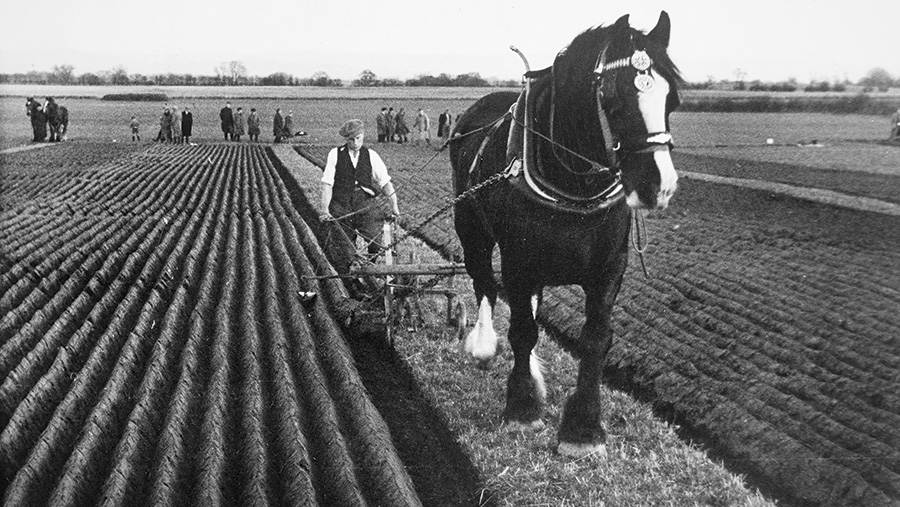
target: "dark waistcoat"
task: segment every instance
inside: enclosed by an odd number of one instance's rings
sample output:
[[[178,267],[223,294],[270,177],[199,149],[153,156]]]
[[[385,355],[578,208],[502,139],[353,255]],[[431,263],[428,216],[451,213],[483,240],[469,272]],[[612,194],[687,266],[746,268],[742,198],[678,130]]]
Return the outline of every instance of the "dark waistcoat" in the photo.
[[[368,194],[372,196],[377,195],[377,190],[374,186],[372,178],[372,168],[368,149],[364,147],[360,148],[359,158],[356,167],[353,166],[347,146],[345,145],[338,148],[338,152],[333,189],[333,194],[335,199],[343,200],[342,197],[349,197],[356,187],[360,187]]]

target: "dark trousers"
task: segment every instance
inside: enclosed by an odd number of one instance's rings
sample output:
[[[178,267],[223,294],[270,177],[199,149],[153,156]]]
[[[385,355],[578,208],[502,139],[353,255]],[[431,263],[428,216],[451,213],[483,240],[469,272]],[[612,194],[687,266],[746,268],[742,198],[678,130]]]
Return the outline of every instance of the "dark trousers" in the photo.
[[[383,223],[385,219],[384,213],[377,204],[375,197],[370,196],[358,187],[348,196],[335,196],[328,210],[332,216],[339,219],[345,215],[354,212],[358,212],[340,220],[340,223],[351,241],[355,242],[358,233],[368,244],[368,252],[372,255],[380,254],[382,247],[381,242]]]

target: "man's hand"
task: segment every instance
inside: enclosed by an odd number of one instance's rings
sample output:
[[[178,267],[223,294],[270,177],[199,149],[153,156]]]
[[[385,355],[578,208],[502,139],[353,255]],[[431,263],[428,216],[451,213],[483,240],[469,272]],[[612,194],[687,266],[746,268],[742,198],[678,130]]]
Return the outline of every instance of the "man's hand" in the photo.
[[[319,220],[322,222],[333,221],[335,220],[333,216],[329,213],[326,212],[319,215]]]

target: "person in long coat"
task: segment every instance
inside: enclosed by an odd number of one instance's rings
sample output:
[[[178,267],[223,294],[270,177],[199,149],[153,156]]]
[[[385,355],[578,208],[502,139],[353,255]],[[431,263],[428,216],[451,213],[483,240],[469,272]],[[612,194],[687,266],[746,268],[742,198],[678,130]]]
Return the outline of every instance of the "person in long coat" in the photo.
[[[251,141],[258,142],[259,138],[260,130],[260,119],[257,113],[255,108],[251,108],[250,112],[247,119],[248,134]]]
[[[424,140],[430,145],[430,119],[423,109],[419,109],[413,128],[419,133],[417,141],[420,140]]]
[[[280,108],[277,108],[273,120],[273,134],[275,138],[273,142],[277,143],[281,142],[282,137],[284,129],[284,121],[281,112]]]
[[[233,139],[233,116],[230,102],[227,102],[225,106],[220,110],[221,127],[225,140]]]
[[[397,138],[398,145],[407,142],[408,142],[408,137],[409,129],[405,119],[405,109],[401,107],[399,111],[396,115],[395,120],[395,127],[394,131]]]
[[[386,123],[387,131],[387,137],[386,142],[393,142],[396,131],[396,114],[394,111],[393,107],[389,107],[387,115],[387,125]]]
[[[172,142],[172,115],[168,107],[166,107],[162,116],[160,120],[161,128],[161,140],[167,142]]]
[[[180,144],[182,141],[182,123],[180,114],[177,107],[173,106],[172,111],[172,122],[171,127],[172,135],[172,139],[175,144]]]
[[[245,134],[245,122],[242,109],[241,107],[238,107],[236,111],[233,115],[233,141],[240,141],[240,137]]]
[[[449,138],[451,128],[452,120],[452,116],[448,108],[439,115],[438,124],[438,136],[445,141]]]
[[[193,117],[192,113],[189,107],[186,106],[182,115],[181,125],[181,129],[182,139],[185,144],[189,144],[189,140],[192,135]]]
[[[382,107],[380,112],[376,116],[377,142],[382,143],[387,141],[387,135],[388,131],[387,122],[388,121],[387,108],[386,107]]]

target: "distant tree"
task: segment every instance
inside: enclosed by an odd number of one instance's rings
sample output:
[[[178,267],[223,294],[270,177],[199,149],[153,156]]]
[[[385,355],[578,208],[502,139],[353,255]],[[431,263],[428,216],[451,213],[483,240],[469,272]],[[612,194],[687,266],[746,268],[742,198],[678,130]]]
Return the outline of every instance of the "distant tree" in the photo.
[[[259,82],[261,85],[270,86],[288,86],[293,84],[294,80],[293,76],[289,74],[282,72],[278,72],[269,75],[260,79]]]
[[[125,85],[129,84],[129,78],[126,69],[122,66],[115,67],[110,73],[108,80],[110,84],[115,85]]]
[[[481,77],[479,73],[475,72],[474,73],[460,74],[451,80],[452,86],[465,87],[484,87],[490,85],[487,81]],[[440,75],[444,77],[444,74]]]
[[[309,85],[316,86],[339,87],[343,85],[342,80],[338,79],[333,79],[329,77],[327,73],[320,71],[313,74],[309,81],[308,80]]]
[[[875,89],[882,91],[887,91],[894,83],[894,78],[888,71],[879,67],[870,70],[858,83],[860,85],[866,88]]]
[[[376,86],[378,85],[378,80],[376,74],[372,71],[367,69],[361,72],[358,78],[352,82],[352,86],[359,86],[363,87]]]
[[[816,81],[811,81],[808,85],[804,87],[804,91],[809,92],[825,92],[830,90],[831,88],[830,84],[826,81],[822,81],[818,82]]]
[[[379,86],[386,87],[396,87],[403,86],[404,83],[400,80],[396,78],[387,78],[379,80]]]
[[[74,66],[65,64],[67,65],[58,65],[53,67],[50,75],[50,79],[52,83],[66,85],[74,83],[75,79],[74,72]]]
[[[221,64],[216,70],[222,81],[222,84],[239,85],[247,76],[247,70],[244,64],[239,61],[229,61]]]
[[[79,76],[77,80],[79,84],[86,85],[94,86],[98,86],[103,84],[103,80],[98,75],[91,73],[84,73]]]

